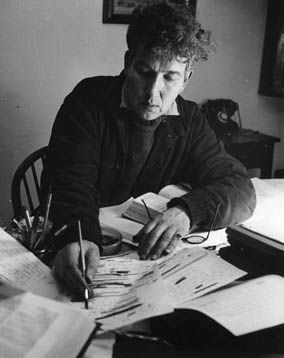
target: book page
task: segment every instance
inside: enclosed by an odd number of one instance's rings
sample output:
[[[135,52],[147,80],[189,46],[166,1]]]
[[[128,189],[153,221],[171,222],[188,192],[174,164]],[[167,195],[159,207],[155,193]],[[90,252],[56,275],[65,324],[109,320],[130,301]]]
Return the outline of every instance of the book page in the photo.
[[[0,283],[0,357],[3,358],[7,357],[12,358],[24,357],[28,358],[49,357],[76,357],[79,352],[94,328],[94,322],[87,317],[84,313],[74,309],[68,305],[54,301],[9,287]]]
[[[284,280],[281,276],[273,275],[269,275],[242,283],[233,287],[218,291],[197,299],[180,304],[178,308],[186,308],[200,311],[213,319],[237,336],[249,333],[282,324],[284,323]]]
[[[122,216],[135,221],[144,225],[148,223],[150,219],[149,215],[142,201],[143,199],[146,204],[152,219],[156,217],[160,213],[167,210],[167,204],[169,199],[157,194],[149,192],[133,200],[133,201],[127,209],[122,215]]]
[[[44,264],[32,253],[11,236],[2,229],[0,227],[0,280],[36,294],[53,299],[59,299],[62,297],[59,288],[50,268]]]
[[[159,269],[164,282],[168,289],[170,297],[175,305],[185,301],[199,297],[211,291],[228,284],[238,279],[246,274],[246,272],[237,268],[219,257],[215,254],[204,249],[196,247],[196,248],[180,250],[171,257],[169,258],[164,258],[159,264]]]

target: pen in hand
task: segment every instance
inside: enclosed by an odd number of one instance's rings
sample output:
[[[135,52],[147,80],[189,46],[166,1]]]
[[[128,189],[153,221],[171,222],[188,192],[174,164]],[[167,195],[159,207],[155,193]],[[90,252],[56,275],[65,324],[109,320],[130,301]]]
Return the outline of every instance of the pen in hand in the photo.
[[[79,240],[80,251],[81,263],[82,271],[82,275],[86,283],[86,268],[84,251],[82,235],[81,227],[81,223],[79,219],[78,221]],[[84,292],[85,309],[88,309],[88,303],[89,295],[88,288],[85,287]]]

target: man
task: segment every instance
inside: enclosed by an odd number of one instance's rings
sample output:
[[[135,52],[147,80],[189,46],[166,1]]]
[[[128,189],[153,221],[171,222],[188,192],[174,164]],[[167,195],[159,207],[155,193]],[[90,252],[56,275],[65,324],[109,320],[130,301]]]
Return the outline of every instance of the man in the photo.
[[[166,211],[148,223],[139,234],[139,252],[141,259],[155,259],[174,250],[180,238],[196,224],[206,229],[220,202],[221,204],[214,227],[223,227],[245,220],[252,214],[255,204],[254,190],[243,166],[224,151],[223,147],[200,113],[195,103],[184,100],[180,95],[190,79],[194,63],[207,57],[205,33],[195,21],[186,7],[179,8],[162,3],[135,10],[127,33],[128,50],[125,55],[124,71],[117,77],[104,76],[85,79],[68,95],[59,111],[53,127],[44,174],[45,181],[51,183],[53,198],[50,215],[56,230],[65,224],[70,224],[68,229],[53,240],[58,251],[55,258],[55,270],[73,291],[82,292],[88,283],[82,277],[79,267],[79,252],[77,218],[81,221],[88,281],[94,277],[99,259],[101,233],[98,219],[99,207],[119,204],[131,196],[135,197],[149,191],[157,192],[167,184],[187,183],[193,189],[182,197],[171,200]]]

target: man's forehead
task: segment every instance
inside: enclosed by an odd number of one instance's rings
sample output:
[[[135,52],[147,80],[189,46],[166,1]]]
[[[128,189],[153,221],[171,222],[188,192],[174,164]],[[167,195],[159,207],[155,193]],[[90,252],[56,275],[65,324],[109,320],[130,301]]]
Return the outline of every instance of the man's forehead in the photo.
[[[169,60],[164,58],[161,56],[153,54],[145,53],[137,53],[135,57],[134,58],[134,62],[138,62],[147,66],[151,68],[159,69],[160,71],[167,72],[180,72],[186,68],[188,64],[188,59],[179,57],[175,57],[175,58]]]

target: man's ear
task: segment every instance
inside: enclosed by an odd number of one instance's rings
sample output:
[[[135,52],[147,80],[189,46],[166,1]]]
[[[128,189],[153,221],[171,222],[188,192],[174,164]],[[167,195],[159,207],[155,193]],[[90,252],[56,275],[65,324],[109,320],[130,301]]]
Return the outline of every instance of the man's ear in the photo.
[[[193,71],[194,70],[191,69],[187,70],[185,76],[182,88],[181,87],[180,93],[183,92],[183,91],[187,85],[192,75]]]

